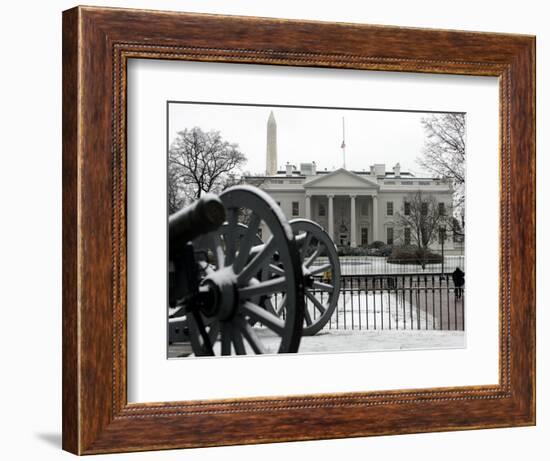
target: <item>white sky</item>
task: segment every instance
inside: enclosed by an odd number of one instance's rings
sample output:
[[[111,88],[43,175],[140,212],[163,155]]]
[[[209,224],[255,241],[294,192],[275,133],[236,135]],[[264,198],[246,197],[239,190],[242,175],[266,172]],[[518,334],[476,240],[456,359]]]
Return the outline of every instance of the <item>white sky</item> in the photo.
[[[420,155],[425,136],[420,120],[429,114],[392,111],[306,108],[259,106],[215,105],[191,103],[170,103],[168,135],[170,144],[180,130],[197,126],[204,131],[219,130],[224,139],[238,144],[249,161],[242,169],[253,174],[266,172],[266,138],[268,114],[273,110],[277,125],[278,168],[283,169],[287,161],[299,167],[300,163],[316,161],[318,170],[326,169],[331,170],[342,166],[342,117],[345,117],[346,167],[353,170],[369,170],[370,164],[385,163],[388,171],[399,161],[403,171],[410,171],[419,176],[426,176],[415,160]]]

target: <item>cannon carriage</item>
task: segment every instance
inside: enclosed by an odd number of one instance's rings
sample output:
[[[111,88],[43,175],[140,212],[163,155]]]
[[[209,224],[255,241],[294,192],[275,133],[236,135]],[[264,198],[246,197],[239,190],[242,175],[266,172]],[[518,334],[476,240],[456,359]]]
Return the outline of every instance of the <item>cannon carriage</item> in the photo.
[[[206,194],[193,204],[169,217],[169,342],[187,342],[196,356],[221,355],[233,355],[298,352],[302,335],[316,334],[329,321],[337,303],[340,286],[340,271],[338,259],[333,242],[320,226],[310,220],[296,220],[288,222],[276,202],[264,192],[251,186],[235,186],[218,195]],[[325,262],[320,265],[316,263],[320,255]],[[262,228],[265,239],[259,237]]]

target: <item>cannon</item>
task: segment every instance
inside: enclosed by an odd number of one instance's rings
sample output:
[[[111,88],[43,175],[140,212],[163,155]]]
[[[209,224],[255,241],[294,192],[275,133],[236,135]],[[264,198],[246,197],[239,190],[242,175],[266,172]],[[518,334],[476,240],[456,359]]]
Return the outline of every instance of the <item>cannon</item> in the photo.
[[[339,292],[340,274],[338,259],[333,242],[320,226],[309,220],[295,220],[289,223],[275,201],[262,190],[249,186],[235,186],[218,195],[206,194],[194,204],[169,217],[169,342],[188,342],[196,356],[298,352],[302,334],[314,334],[324,327],[335,309]],[[260,231],[265,232],[266,238],[262,240]]]

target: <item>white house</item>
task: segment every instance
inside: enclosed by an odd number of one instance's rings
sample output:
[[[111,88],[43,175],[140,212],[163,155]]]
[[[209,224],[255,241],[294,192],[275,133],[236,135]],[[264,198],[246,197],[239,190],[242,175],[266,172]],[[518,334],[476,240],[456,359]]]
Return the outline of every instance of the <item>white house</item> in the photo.
[[[299,168],[287,162],[285,171],[276,171],[277,159],[276,124],[273,112],[268,119],[266,163],[266,176],[244,176],[243,182],[257,185],[272,196],[282,209],[288,219],[299,218],[312,219],[324,227],[338,245],[364,246],[375,241],[382,241],[389,244],[398,243],[410,243],[411,237],[410,229],[404,228],[396,222],[396,213],[407,213],[407,202],[413,194],[419,191],[436,199],[442,212],[448,213],[452,206],[453,189],[450,181],[439,178],[419,178],[407,172],[402,172],[399,163],[387,172],[385,164],[373,164],[368,171],[352,171],[342,168],[332,171],[317,171],[315,162],[300,164]],[[439,248],[443,237],[446,250],[454,247],[451,231],[444,236],[439,236],[432,245]]]

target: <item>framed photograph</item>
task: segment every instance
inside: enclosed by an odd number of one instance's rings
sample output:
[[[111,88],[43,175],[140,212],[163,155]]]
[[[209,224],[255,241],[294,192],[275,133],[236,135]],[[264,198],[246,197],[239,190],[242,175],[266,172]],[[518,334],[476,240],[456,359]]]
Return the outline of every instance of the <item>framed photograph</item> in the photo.
[[[63,447],[70,452],[85,454],[532,425],[535,420],[535,38],[528,36],[87,7],[79,7],[63,12]]]

